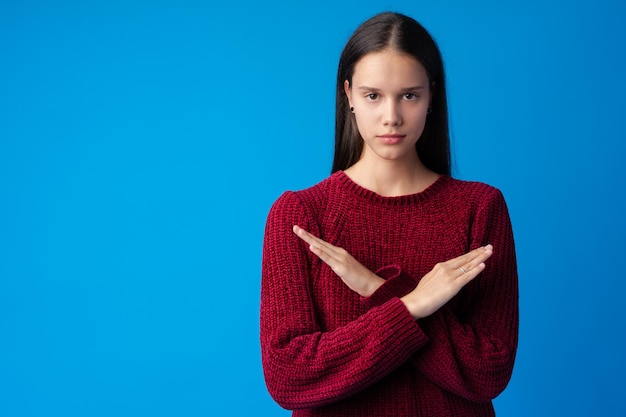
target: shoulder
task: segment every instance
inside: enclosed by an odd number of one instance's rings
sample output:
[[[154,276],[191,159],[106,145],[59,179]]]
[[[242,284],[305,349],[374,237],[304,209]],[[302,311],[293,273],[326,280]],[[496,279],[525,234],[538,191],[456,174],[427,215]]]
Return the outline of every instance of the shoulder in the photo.
[[[454,180],[457,184],[459,192],[457,198],[461,201],[467,202],[468,213],[472,223],[485,233],[489,230],[494,231],[498,229],[497,236],[508,236],[511,232],[511,220],[507,204],[501,190],[493,186],[481,182],[471,181]],[[495,238],[491,236],[492,243]]]
[[[451,177],[447,177],[446,182],[445,193],[448,198],[456,199],[459,204],[465,202],[480,206],[499,202],[504,203],[504,197],[501,191],[497,188],[491,185],[481,182],[456,179]]]
[[[459,194],[478,197],[479,198],[488,198],[493,196],[502,195],[501,191],[497,188],[491,185],[482,182],[457,179],[448,176],[447,181],[448,189],[455,194]]]
[[[332,193],[333,184],[336,182],[336,174],[334,174],[310,187],[296,191],[290,190],[284,192],[273,204],[272,210],[292,210],[296,208],[305,208],[312,211],[319,211]]]
[[[310,187],[296,191],[290,190],[286,191],[273,203],[268,216],[268,220],[276,217],[296,220],[304,218],[313,219],[322,211],[327,201],[330,187],[333,180],[333,176],[331,176]]]
[[[443,177],[444,185],[441,189],[436,200],[438,207],[445,207],[445,210],[475,219],[483,217],[489,217],[495,215],[501,215],[508,216],[508,209],[503,194],[500,189],[488,184],[481,182],[456,179],[449,177]]]

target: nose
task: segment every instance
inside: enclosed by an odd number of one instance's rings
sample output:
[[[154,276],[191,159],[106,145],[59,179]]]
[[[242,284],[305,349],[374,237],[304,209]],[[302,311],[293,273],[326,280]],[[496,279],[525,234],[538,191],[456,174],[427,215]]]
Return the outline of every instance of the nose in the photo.
[[[401,111],[401,107],[399,103],[394,100],[389,100],[384,107],[383,122],[384,126],[399,126],[402,122]]]

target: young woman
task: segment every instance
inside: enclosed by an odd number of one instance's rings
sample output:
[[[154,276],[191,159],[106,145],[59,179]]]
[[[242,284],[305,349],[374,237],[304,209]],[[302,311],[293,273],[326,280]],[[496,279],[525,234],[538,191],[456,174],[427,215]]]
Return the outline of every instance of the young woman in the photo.
[[[337,80],[335,158],[331,176],[315,186],[298,192],[286,192],[275,202],[268,216],[264,243],[261,304],[261,340],[263,364],[268,391],[281,406],[294,410],[293,416],[494,416],[491,400],[505,388],[511,376],[517,344],[518,322],[518,297],[516,262],[512,231],[505,201],[497,189],[481,183],[451,179],[445,79],[441,55],[433,39],[417,21],[396,13],[382,13],[363,23],[347,42],[340,59]]]

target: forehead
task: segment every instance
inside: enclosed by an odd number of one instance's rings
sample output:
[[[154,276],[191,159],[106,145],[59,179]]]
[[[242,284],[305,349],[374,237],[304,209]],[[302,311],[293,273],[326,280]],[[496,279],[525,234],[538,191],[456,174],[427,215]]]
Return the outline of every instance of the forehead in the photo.
[[[391,50],[385,50],[366,54],[356,63],[353,75],[352,82],[354,86],[366,85],[371,87],[388,86],[392,86],[397,85],[401,87],[424,85],[428,85],[428,78],[426,70],[420,62],[410,55]]]

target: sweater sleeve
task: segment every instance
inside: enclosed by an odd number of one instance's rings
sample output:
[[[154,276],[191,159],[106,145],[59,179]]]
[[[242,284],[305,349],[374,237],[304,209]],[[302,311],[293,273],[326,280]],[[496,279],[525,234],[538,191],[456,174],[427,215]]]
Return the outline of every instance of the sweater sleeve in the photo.
[[[418,322],[420,326],[430,339],[430,343],[413,356],[412,360],[416,367],[433,382],[445,389],[467,399],[478,402],[491,400],[503,391],[511,376],[517,347],[518,329],[518,292],[516,260],[512,230],[506,205],[501,193],[493,187],[490,196],[481,202],[471,225],[470,244],[472,249],[490,243],[494,246],[493,254],[487,262],[485,270],[462,290],[463,298],[454,312],[446,305],[433,315]]]
[[[279,198],[270,211],[267,219],[263,249],[260,322],[262,363],[268,391],[280,406],[289,409],[310,408],[329,404],[352,395],[370,386],[408,360],[414,352],[427,343],[427,339],[402,302],[395,298],[371,309],[353,321],[332,331],[322,331],[317,320],[311,289],[311,254],[306,245],[292,231],[293,224],[297,224],[315,233],[319,231],[296,194],[289,192]]]
[[[404,272],[402,268],[395,264],[390,264],[374,272],[386,281],[372,294],[368,297],[361,297],[361,302],[366,309],[381,305],[393,298],[400,298],[412,291],[417,285],[417,281]]]

